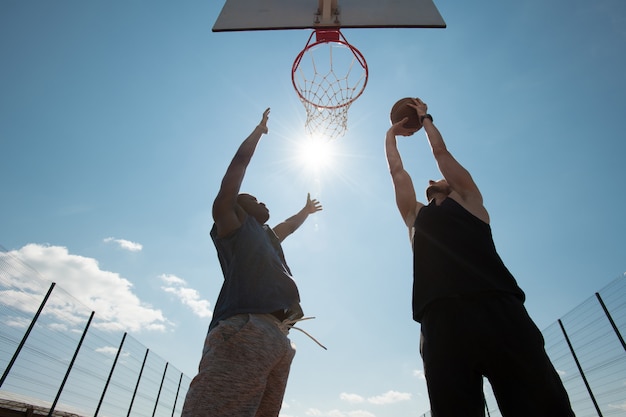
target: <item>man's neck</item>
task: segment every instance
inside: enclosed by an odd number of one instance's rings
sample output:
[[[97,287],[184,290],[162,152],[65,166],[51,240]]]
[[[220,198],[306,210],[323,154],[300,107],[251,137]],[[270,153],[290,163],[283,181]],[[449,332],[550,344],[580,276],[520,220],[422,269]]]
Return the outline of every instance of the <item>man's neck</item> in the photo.
[[[434,202],[437,206],[441,205],[441,204],[448,196],[444,194],[435,194],[431,200],[430,199],[430,203]]]

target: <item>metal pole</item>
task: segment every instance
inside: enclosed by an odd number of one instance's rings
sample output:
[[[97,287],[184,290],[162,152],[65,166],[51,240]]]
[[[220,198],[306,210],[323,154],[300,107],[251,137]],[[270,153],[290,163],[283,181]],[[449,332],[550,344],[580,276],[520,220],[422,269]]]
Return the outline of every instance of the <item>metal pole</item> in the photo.
[[[129,407],[127,415],[127,417],[129,417],[131,412],[132,408],[138,389],[141,378],[146,362],[149,353],[149,349],[146,349],[146,353],[145,353],[143,361],[138,377],[137,381]]]
[[[95,411],[94,417],[97,417],[98,413],[103,401],[111,379],[120,354],[128,332],[125,332],[119,347],[108,377],[100,399],[97,407]]]
[[[16,360],[39,317],[56,284],[53,282],[38,309],[21,341],[8,365],[0,379],[0,387],[2,386]]]
[[[180,388],[182,381],[182,379],[184,374],[181,372],[178,385],[173,407],[171,417],[174,417],[177,401],[180,392]]]
[[[48,413],[48,417],[52,416],[57,403],[62,391],[71,371],[76,358],[81,347],[90,325],[95,313],[96,312],[92,311],[88,321],[73,356],[71,360],[66,373],[60,387],[55,399]]]
[[[154,408],[153,410],[152,417],[156,416],[155,415],[158,404],[158,403],[163,385],[165,378],[167,370],[169,364],[167,361],[165,367],[163,374],[159,389],[157,395],[155,402]]]
[[[486,414],[487,412],[487,417],[490,417],[490,414],[487,402],[486,403],[486,399],[483,392],[483,397],[485,408]]]
[[[599,294],[599,293],[596,292],[595,294],[605,313],[613,329],[622,345],[623,349],[626,350],[626,344],[617,326],[613,320],[605,304]]]
[[[603,417],[602,413],[590,387],[579,361],[575,352],[561,320],[559,318],[558,322],[560,326],[567,343],[572,354],[579,371],[581,375],[588,392],[595,407],[599,417]]]

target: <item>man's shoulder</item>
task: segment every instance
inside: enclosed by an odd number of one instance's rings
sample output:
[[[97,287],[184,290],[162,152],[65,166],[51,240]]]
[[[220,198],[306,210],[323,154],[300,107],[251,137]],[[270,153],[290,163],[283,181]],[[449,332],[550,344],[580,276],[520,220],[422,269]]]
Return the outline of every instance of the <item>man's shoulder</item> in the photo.
[[[422,210],[426,205],[422,202],[416,201],[413,210],[408,214],[404,220],[408,228],[410,229],[415,226],[414,225],[417,218]]]
[[[254,217],[249,215],[244,211],[242,215],[238,217],[238,223],[233,227],[229,228],[230,230],[226,234],[222,235],[218,233],[219,226],[217,221],[215,221],[212,227],[210,234],[214,239],[229,239],[242,233],[242,231],[259,230],[263,230],[267,227],[268,228],[270,227],[266,225],[261,225]]]

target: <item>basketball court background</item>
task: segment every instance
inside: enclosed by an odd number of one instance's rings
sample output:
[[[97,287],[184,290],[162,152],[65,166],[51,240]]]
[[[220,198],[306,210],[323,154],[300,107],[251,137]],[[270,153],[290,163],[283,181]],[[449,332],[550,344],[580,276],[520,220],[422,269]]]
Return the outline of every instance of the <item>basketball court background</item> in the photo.
[[[28,414],[28,406],[35,414],[63,417],[98,416],[179,416],[193,374],[186,375],[178,369],[176,361],[166,360],[157,353],[159,346],[145,346],[122,324],[111,320],[106,310],[93,311],[59,286],[42,276],[30,265],[23,263],[15,252],[0,251],[0,340],[0,417],[17,417]],[[569,394],[572,407],[578,417],[623,416],[626,393],[623,389],[623,377],[626,373],[626,276],[617,278],[543,330],[547,352],[559,373]],[[489,417],[501,416],[489,384],[485,378],[486,411]],[[308,408],[303,415],[325,414]],[[369,415],[364,411],[349,411],[347,415]],[[299,411],[289,414],[284,409],[281,415],[300,415]],[[378,404],[380,408],[392,408],[391,404]],[[430,412],[420,413],[420,417],[430,417]],[[328,415],[342,415],[336,409]]]

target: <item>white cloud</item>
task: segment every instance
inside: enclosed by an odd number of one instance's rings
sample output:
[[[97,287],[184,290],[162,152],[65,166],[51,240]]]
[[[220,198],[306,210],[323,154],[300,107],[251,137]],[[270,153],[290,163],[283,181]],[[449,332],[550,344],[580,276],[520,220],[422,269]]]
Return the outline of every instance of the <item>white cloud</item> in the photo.
[[[420,379],[425,380],[425,375],[424,371],[420,369],[417,369],[413,371],[413,376],[415,376],[419,378]]]
[[[356,411],[351,411],[347,413],[348,417],[376,417],[375,414],[369,412],[364,410],[354,410]]]
[[[175,285],[184,286],[187,284],[185,280],[174,275],[168,274],[162,274],[160,277],[161,280],[167,284]]]
[[[0,254],[12,266],[11,275],[11,287],[22,293],[19,299],[31,298],[28,303],[15,305],[17,298],[2,298],[4,305],[6,300],[23,310],[31,311],[40,305],[32,300],[41,300],[47,289],[41,283],[41,277],[48,281],[54,281],[58,287],[89,308],[96,312],[93,325],[101,329],[117,331],[122,330],[134,332],[145,330],[164,331],[169,324],[160,310],[155,309],[140,300],[132,291],[132,283],[117,273],[101,270],[96,259],[70,254],[66,247],[29,244],[20,249]],[[51,297],[46,305],[45,313],[63,319],[54,324],[65,329],[71,329],[73,324],[83,322],[79,307],[71,305],[71,300],[60,300],[56,297]],[[24,268],[20,262],[34,269]]]
[[[119,352],[119,357],[122,358],[127,358],[131,357],[131,353],[130,352],[125,350],[119,351],[119,347],[109,346],[103,346],[105,347],[96,348],[95,351],[103,354],[112,358],[114,358]]]
[[[20,329],[25,329],[30,325],[32,320],[28,320],[27,318],[17,317],[4,317],[4,323],[6,326],[15,328]],[[1,295],[5,292],[0,292],[0,297],[3,301],[3,303],[6,299]]]
[[[315,408],[310,408],[306,410],[305,415],[313,417],[377,417],[373,413],[363,410],[341,411],[337,409],[333,409],[329,411],[325,412]],[[281,417],[287,417],[281,415]]]
[[[620,404],[609,404],[609,408],[616,409],[622,411],[626,411],[626,402],[624,402]]]
[[[367,402],[371,404],[378,405],[392,404],[403,401],[407,401],[411,399],[411,393],[403,393],[391,390],[383,394],[367,398],[367,399],[360,395],[352,393],[342,393],[338,396],[341,400],[352,404],[357,404]],[[375,414],[365,410],[355,410],[345,411],[334,409],[325,412],[315,408],[310,408],[304,413],[308,416],[313,417],[376,417]]]
[[[118,244],[120,248],[133,252],[137,252],[142,250],[143,246],[139,243],[134,242],[123,239],[116,239],[112,237],[111,237],[103,239],[105,243],[108,243],[112,242]]]
[[[161,287],[162,290],[168,293],[175,295],[182,304],[190,308],[195,315],[201,318],[208,318],[212,317],[212,312],[210,309],[210,302],[201,298],[199,292],[194,289],[186,287],[187,283],[182,279],[174,275],[164,274],[159,277],[167,285]]]
[[[315,417],[377,417],[373,413],[363,410],[342,411],[335,409],[326,412],[322,412],[320,409],[310,408],[304,413],[308,416]]]
[[[95,351],[108,355],[113,356],[117,353],[119,349],[115,347],[111,346],[103,346],[105,347],[96,348]]]
[[[3,304],[14,309],[34,314],[37,310],[39,306],[35,299],[33,299],[32,292],[39,292],[33,288],[24,288],[24,292],[17,289],[9,289],[0,291],[0,298]]]
[[[384,394],[368,398],[367,401],[372,404],[376,404],[378,405],[395,403],[403,401],[411,400],[411,393],[403,393],[395,391],[390,390]]]
[[[361,396],[357,394],[343,393],[340,394],[340,399],[344,401],[346,401],[350,403],[360,403],[364,402],[364,398]]]

